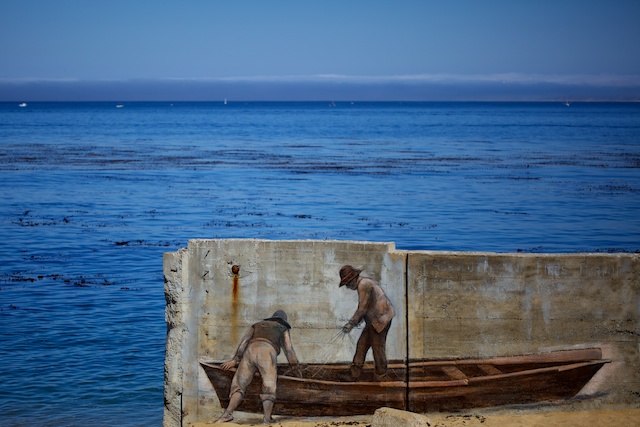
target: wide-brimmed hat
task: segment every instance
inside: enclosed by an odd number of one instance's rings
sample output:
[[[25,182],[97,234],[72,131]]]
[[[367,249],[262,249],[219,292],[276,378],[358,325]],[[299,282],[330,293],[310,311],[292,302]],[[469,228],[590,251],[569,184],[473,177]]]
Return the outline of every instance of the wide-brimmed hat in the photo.
[[[287,315],[285,311],[283,310],[278,310],[269,318],[263,320],[269,320],[276,321],[289,328],[291,328],[287,321]]]
[[[339,286],[340,287],[345,285],[358,277],[362,270],[354,268],[350,265],[346,265],[341,268],[339,273],[341,280]]]

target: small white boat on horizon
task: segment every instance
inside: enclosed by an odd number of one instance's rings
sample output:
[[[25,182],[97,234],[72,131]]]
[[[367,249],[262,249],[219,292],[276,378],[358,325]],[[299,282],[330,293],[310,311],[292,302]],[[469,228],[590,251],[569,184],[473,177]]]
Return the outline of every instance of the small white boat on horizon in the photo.
[[[24,102],[22,103],[21,104],[20,102],[19,107],[25,108],[23,107],[27,107],[28,104]]]

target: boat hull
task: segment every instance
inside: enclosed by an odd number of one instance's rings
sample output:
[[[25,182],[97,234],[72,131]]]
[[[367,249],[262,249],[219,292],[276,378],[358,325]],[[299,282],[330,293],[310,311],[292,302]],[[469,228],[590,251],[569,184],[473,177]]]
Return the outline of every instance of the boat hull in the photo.
[[[343,382],[338,380],[337,373],[346,371],[348,364],[308,364],[300,366],[301,375],[286,365],[279,365],[278,387],[274,413],[283,415],[304,416],[341,416],[370,414],[380,407],[388,407],[419,412],[453,411],[465,409],[561,400],[574,397],[607,361],[602,359],[598,348],[568,352],[559,352],[537,355],[469,360],[429,360],[413,361],[408,364],[398,361],[390,363],[389,374],[390,379],[386,381],[373,381],[373,365],[365,365],[361,381]],[[229,390],[235,370],[225,371],[216,363],[200,362],[211,382],[223,407],[229,404]],[[257,374],[246,391],[245,397],[238,409],[249,412],[263,412],[260,398],[261,378]]]

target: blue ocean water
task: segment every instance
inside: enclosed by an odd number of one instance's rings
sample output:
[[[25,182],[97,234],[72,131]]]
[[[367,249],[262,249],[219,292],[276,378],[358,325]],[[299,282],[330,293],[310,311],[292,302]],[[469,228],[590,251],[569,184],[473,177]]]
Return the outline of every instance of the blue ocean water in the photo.
[[[189,238],[346,239],[395,242],[398,249],[516,252],[640,251],[640,103],[503,103],[295,103],[219,103],[129,103],[118,109],[115,103],[32,103],[22,109],[17,103],[0,103],[0,324],[0,421],[6,426],[161,425],[163,403],[164,313],[162,253],[185,247]]]

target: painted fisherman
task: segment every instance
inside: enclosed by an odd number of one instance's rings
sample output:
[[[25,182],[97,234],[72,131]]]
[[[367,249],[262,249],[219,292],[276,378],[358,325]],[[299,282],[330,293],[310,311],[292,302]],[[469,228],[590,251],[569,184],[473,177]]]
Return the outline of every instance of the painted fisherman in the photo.
[[[292,345],[290,333],[291,326],[287,322],[287,314],[282,310],[277,310],[272,317],[263,320],[254,324],[242,338],[234,357],[220,366],[225,370],[229,370],[237,366],[237,370],[233,378],[230,389],[230,403],[222,415],[216,422],[228,422],[233,420],[233,412],[239,405],[244,397],[246,389],[253,380],[254,374],[258,371],[262,378],[262,387],[260,397],[263,407],[263,423],[274,422],[271,416],[276,398],[277,378],[277,357],[283,347],[288,362],[294,366],[298,364],[298,360]]]
[[[372,349],[375,365],[374,380],[383,381],[387,376],[386,340],[395,312],[391,302],[381,287],[372,279],[359,276],[362,270],[346,265],[341,268],[339,273],[341,279],[339,287],[345,286],[349,289],[357,291],[358,295],[358,307],[355,313],[349,321],[341,330],[347,334],[364,320],[365,326],[358,340],[352,364],[348,372],[341,374],[340,378],[345,381],[355,381],[360,377],[368,349]]]

